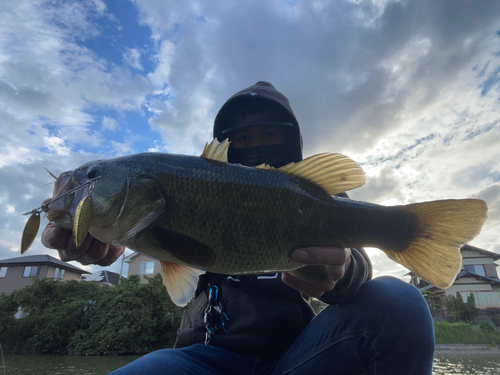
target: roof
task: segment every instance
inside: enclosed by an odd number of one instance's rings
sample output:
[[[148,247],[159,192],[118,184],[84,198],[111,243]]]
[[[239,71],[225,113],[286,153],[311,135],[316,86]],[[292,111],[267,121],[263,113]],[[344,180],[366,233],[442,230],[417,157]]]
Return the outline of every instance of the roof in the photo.
[[[490,251],[479,248],[466,244],[462,246],[461,251],[474,251],[478,252],[483,255],[490,256],[496,261],[496,260],[500,259],[500,254]]]
[[[500,284],[500,279],[483,276],[469,271],[465,269],[462,269],[457,276],[457,279],[464,277],[472,277],[493,283]]]
[[[104,270],[82,277],[87,281],[96,281],[100,283],[107,283],[113,285],[117,285],[119,280],[120,275],[117,273],[105,270]]]
[[[0,265],[20,265],[43,264],[51,264],[56,265],[62,268],[73,271],[80,274],[90,274],[90,272],[84,270],[55,258],[49,255],[32,255],[30,256],[25,256],[14,258],[0,260]]]
[[[492,278],[480,275],[469,271],[465,269],[463,269],[457,274],[455,282],[458,279],[465,277],[473,277],[479,280],[487,281],[488,283],[495,284],[500,284],[500,279]],[[421,291],[424,291],[429,290],[435,288],[439,288],[431,284],[426,286],[418,289]]]

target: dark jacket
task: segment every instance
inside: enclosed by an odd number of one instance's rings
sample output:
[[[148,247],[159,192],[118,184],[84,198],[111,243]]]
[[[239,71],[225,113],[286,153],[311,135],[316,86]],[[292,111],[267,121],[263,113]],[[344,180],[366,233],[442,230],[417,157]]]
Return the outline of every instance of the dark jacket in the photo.
[[[296,290],[284,284],[279,273],[254,276],[236,276],[220,275],[208,273],[200,278],[195,300],[184,314],[183,320],[177,336],[175,347],[182,347],[205,341],[206,331],[204,320],[204,312],[207,305],[207,291],[210,286],[217,286],[218,298],[227,319],[224,326],[211,336],[210,344],[248,355],[259,355],[267,357],[275,357],[282,354],[304,329],[315,315],[309,304],[309,298]],[[214,136],[222,141],[231,129],[275,122],[288,122],[293,124],[287,142],[290,146],[288,162],[302,160],[302,140],[298,123],[287,98],[268,82],[260,82],[232,96],[222,107],[214,122]],[[337,304],[342,303],[358,290],[362,284],[371,278],[372,271],[370,262],[363,249],[352,249],[352,258],[350,267],[343,280],[337,284],[333,290],[325,294],[319,299],[328,304]]]
[[[224,329],[211,336],[210,344],[247,355],[258,355],[266,357],[275,357],[281,355],[294,341],[314,316],[308,297],[283,283],[279,273],[256,276],[229,275],[220,275],[208,273],[200,278],[196,299],[184,314],[182,323],[177,334],[176,348],[182,347],[205,341],[206,331],[203,317],[207,302],[207,291],[209,284],[217,286],[220,294],[219,299],[228,318]],[[371,264],[363,249],[352,249],[351,265],[343,280],[338,283],[332,291],[324,293],[320,300],[328,304],[338,304],[348,300],[349,296],[356,292],[362,284],[371,278]]]

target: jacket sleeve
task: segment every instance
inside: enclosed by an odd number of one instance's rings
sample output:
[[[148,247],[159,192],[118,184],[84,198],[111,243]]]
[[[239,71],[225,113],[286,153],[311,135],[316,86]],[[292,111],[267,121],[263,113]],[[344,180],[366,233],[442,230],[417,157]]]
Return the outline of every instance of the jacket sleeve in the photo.
[[[341,303],[358,290],[361,286],[364,283],[372,278],[372,265],[366,253],[363,248],[356,249],[352,248],[351,251],[351,263],[348,271],[342,280],[336,285],[332,291],[324,293],[320,300],[328,304],[337,304]]]

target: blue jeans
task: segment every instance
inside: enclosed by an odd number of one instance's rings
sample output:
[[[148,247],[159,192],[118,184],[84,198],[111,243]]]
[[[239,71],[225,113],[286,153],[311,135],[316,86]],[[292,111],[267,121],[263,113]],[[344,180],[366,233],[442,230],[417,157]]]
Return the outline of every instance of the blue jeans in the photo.
[[[112,373],[113,375],[132,374],[246,374],[250,375],[265,374],[279,375],[314,374],[431,374],[435,346],[433,323],[427,304],[419,291],[411,285],[391,277],[380,277],[366,283],[343,304],[329,306],[316,316],[281,358],[272,361],[259,357],[243,356],[224,349],[202,344],[196,344],[185,348],[160,350],[146,355]]]

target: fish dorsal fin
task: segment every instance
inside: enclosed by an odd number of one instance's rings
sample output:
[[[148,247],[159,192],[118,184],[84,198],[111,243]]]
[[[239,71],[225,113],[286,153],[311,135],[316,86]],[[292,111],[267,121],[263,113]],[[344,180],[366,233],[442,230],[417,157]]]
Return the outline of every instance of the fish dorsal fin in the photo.
[[[291,175],[305,179],[323,188],[328,194],[333,195],[357,188],[365,183],[365,174],[362,168],[354,161],[345,155],[338,153],[322,153],[307,158],[299,162],[288,164],[278,169],[278,170]],[[271,169],[273,168],[265,165],[260,165],[258,169]]]
[[[264,163],[254,167],[255,168],[265,170],[276,170],[276,168],[269,166],[271,165],[265,164]]]
[[[228,162],[227,157],[228,148],[230,143],[227,137],[223,142],[219,142],[215,137],[210,144],[206,143],[205,147],[201,155],[202,158],[215,160],[224,162]]]
[[[205,271],[201,271],[188,266],[170,262],[161,262],[161,272],[164,286],[165,286],[170,297],[175,304],[182,307],[186,305],[193,297],[197,287],[199,276],[205,273]]]

